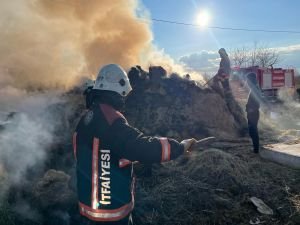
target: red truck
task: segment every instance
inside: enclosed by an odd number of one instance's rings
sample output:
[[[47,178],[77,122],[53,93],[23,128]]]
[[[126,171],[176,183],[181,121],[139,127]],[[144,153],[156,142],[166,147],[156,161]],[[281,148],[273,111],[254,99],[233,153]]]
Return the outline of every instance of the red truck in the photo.
[[[238,83],[244,82],[247,74],[251,72],[255,73],[257,77],[258,83],[261,89],[265,96],[276,97],[279,89],[284,88],[288,90],[293,96],[296,88],[295,85],[295,69],[269,68],[263,68],[256,66],[255,67],[239,68],[232,68],[231,82],[233,90],[237,87],[237,81],[239,81]]]

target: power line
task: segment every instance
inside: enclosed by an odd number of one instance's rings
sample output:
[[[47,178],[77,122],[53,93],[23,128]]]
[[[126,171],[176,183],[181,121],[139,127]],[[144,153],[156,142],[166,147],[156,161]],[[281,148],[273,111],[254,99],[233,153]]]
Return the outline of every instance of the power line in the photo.
[[[286,30],[276,30],[260,29],[256,29],[238,28],[229,27],[213,26],[206,26],[206,28],[224,30],[238,31],[255,32],[274,33],[285,33],[296,34],[300,34],[300,31]],[[203,26],[193,23],[187,23],[178,21],[168,20],[153,18],[148,19],[146,18],[138,18],[139,20],[147,22],[153,21],[157,22],[173,24],[187,26],[197,27],[201,27]],[[62,3],[68,5],[69,3],[59,1],[57,2]],[[76,4],[69,4],[72,5],[78,5],[80,4],[73,2]]]
[[[238,28],[228,27],[212,26],[208,26],[205,28],[216,29],[225,30],[238,31],[255,32],[274,33],[285,33],[296,34],[300,34],[300,31],[286,30],[276,30],[260,29],[256,29]],[[152,21],[157,22],[166,23],[179,25],[197,27],[203,27],[199,25],[194,23],[188,23],[177,21],[168,20],[152,18],[150,19],[138,18],[141,20],[148,21],[148,22]]]
[[[260,29],[256,29],[238,28],[229,27],[213,26],[206,26],[206,28],[224,30],[238,31],[255,32],[274,33],[285,33],[296,34],[300,34],[300,31],[286,30],[276,30]],[[197,27],[201,27],[203,26],[193,23],[187,23],[178,21],[168,20],[153,18],[148,19],[146,18],[137,18],[140,20],[146,22],[154,21],[157,22],[173,24],[187,26]],[[78,3],[74,2],[76,4],[65,3],[67,2],[62,2],[57,0],[57,3],[62,3],[67,5],[69,4],[74,6],[75,5],[79,5]]]

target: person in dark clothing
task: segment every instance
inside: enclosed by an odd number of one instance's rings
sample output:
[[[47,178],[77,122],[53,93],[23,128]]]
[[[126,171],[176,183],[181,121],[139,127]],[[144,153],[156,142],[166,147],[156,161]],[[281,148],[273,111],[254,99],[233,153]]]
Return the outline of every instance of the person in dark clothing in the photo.
[[[221,58],[220,65],[218,71],[213,80],[214,84],[214,86],[219,86],[219,82],[221,82],[223,89],[224,96],[230,95],[231,91],[229,83],[229,79],[231,71],[231,69],[230,60],[226,51],[224,48],[220,48],[218,52],[219,53]]]
[[[217,73],[212,79],[211,88],[222,97],[225,101],[229,111],[232,114],[235,121],[238,126],[240,136],[244,136],[248,134],[248,130],[247,121],[244,115],[244,110],[238,103],[235,99],[232,93],[230,86],[229,81],[231,70],[230,60],[226,51],[224,48],[220,48],[218,52],[219,52],[221,59],[219,68]]]
[[[229,77],[231,72],[231,66],[229,57],[225,49],[224,48],[220,48],[218,52],[221,58],[218,74],[219,75],[225,77]]]
[[[93,87],[92,92],[93,99],[90,107],[80,120],[73,135],[73,148],[76,161],[77,184],[77,188],[79,204],[79,210],[83,220],[83,225],[87,221],[91,224],[130,224],[130,216],[134,206],[134,197],[135,177],[133,173],[133,162],[137,161],[148,164],[165,162],[175,159],[184,153],[192,150],[196,140],[192,138],[184,140],[180,143],[176,140],[164,137],[148,137],[135,128],[129,125],[126,119],[121,112],[124,106],[125,98],[132,89],[125,71],[119,66],[115,64],[110,64],[103,67],[100,71]]]
[[[250,89],[250,94],[249,92],[248,100],[246,106],[248,125],[249,134],[252,140],[254,153],[259,153],[259,140],[258,127],[257,129],[259,119],[260,113],[259,114],[260,103],[264,101],[261,94],[261,91],[258,86],[257,81],[256,74],[254,73],[249,73],[247,76],[247,83]]]

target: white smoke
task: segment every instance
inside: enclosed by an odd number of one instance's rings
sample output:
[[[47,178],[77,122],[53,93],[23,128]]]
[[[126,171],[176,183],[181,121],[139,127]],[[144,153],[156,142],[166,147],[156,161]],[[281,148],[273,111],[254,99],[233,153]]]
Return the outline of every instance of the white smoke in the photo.
[[[21,0],[0,1],[0,25],[1,29],[0,36],[0,153],[0,183],[4,178],[6,190],[13,184],[21,184],[27,169],[44,162],[48,148],[53,144],[55,127],[63,127],[60,123],[63,119],[47,113],[48,107],[53,104],[61,102],[59,93],[47,91],[73,87],[81,75],[95,76],[100,66],[109,63],[117,63],[128,69],[136,64],[165,66],[168,71],[183,74],[183,68],[165,53],[155,48],[152,43],[153,38],[150,24],[138,20],[138,14],[149,16],[146,10],[141,8],[140,0],[91,0],[87,1],[79,0],[66,0],[62,1],[42,0],[25,1]],[[10,118],[6,117],[12,112],[18,112]],[[63,129],[70,131],[70,126]]]
[[[279,141],[288,141],[300,139],[300,103],[296,101],[294,93],[292,89],[280,89],[278,93],[278,99],[280,102],[276,104],[273,104],[271,110],[270,114],[270,118],[274,128],[279,132]]]
[[[47,113],[47,108],[51,105],[63,101],[58,97],[58,93],[49,93],[45,94],[37,93],[29,94],[25,91],[16,89],[8,86],[6,89],[1,90],[1,96],[0,100],[1,104],[0,131],[0,177],[2,177],[2,194],[9,189],[11,185],[15,185],[24,184],[25,180],[26,171],[34,166],[43,165],[46,156],[47,150],[54,140],[54,133],[57,119]]]
[[[14,211],[15,211],[19,214],[18,215],[22,216],[22,218],[31,220],[32,221],[38,222],[42,221],[42,217],[37,210],[31,207],[29,203],[24,200],[20,199],[22,200],[17,201],[16,206],[15,204]]]

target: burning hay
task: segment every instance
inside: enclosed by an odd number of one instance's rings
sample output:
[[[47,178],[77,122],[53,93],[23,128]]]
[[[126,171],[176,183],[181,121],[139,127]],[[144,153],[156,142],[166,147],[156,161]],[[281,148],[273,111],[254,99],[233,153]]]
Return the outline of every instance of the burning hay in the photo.
[[[45,173],[44,177],[38,181],[33,189],[33,196],[37,205],[45,210],[48,210],[54,207],[56,210],[63,209],[73,204],[76,204],[75,195],[74,191],[69,188],[70,176],[61,171],[57,171],[52,169]]]
[[[188,157],[181,157],[176,161],[154,166],[153,176],[147,179],[139,175],[136,192],[136,204],[134,214],[135,223],[141,225],[160,225],[173,224],[177,225],[204,224],[249,224],[250,220],[258,217],[267,224],[282,224],[286,222],[292,225],[296,225],[298,216],[297,193],[300,188],[299,173],[283,167],[264,161],[257,157],[250,154],[251,150],[249,145],[241,139],[234,143],[233,137],[239,138],[240,130],[243,128],[229,109],[224,99],[208,88],[204,89],[194,81],[182,78],[177,75],[166,76],[165,72],[160,68],[152,70],[152,75],[137,66],[130,75],[134,89],[127,102],[126,109],[126,115],[130,123],[139,128],[147,134],[152,135],[171,136],[179,140],[189,137],[201,138],[212,135],[223,139],[215,144],[213,148],[193,153]],[[26,182],[12,184],[1,200],[8,203],[0,207],[0,218],[10,218],[0,221],[0,225],[17,224],[29,225],[79,224],[78,212],[75,194],[74,175],[74,160],[72,155],[71,136],[79,116],[84,110],[84,104],[81,92],[74,90],[62,96],[62,101],[56,101],[42,108],[37,115],[43,115],[41,122],[46,121],[52,125],[50,131],[52,143],[43,148],[45,157],[44,165],[29,167],[22,176]],[[249,196],[255,196],[266,202],[274,211],[274,216],[261,217],[254,207],[249,203]],[[0,134],[0,141],[7,130],[5,124]],[[0,169],[0,173],[7,176],[6,168]],[[284,189],[285,185],[289,185],[290,189],[289,195]],[[36,122],[35,118],[29,117],[31,123]],[[23,143],[28,146],[28,141]]]
[[[163,69],[151,69],[149,74],[139,67],[130,69],[129,76],[130,81],[133,85],[133,90],[126,102],[126,116],[131,124],[143,130],[146,134],[153,135],[168,136],[176,138],[187,138],[192,136],[199,139],[203,137],[210,136],[225,137],[229,138],[238,137],[244,130],[247,125],[242,111],[234,110],[240,113],[232,114],[230,108],[221,96],[208,88],[203,88],[194,81],[182,78],[176,74],[172,74],[167,79]],[[155,74],[150,73],[155,70]]]

